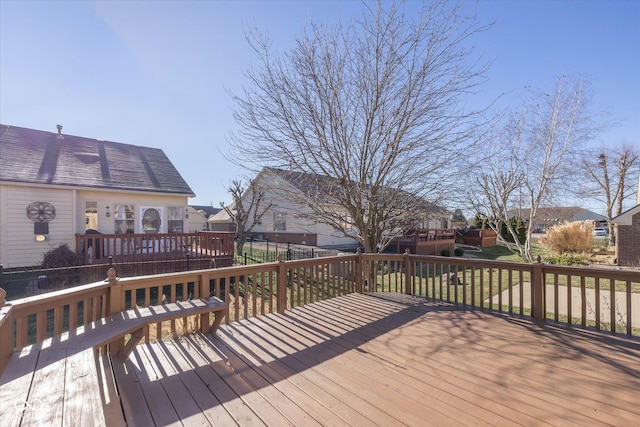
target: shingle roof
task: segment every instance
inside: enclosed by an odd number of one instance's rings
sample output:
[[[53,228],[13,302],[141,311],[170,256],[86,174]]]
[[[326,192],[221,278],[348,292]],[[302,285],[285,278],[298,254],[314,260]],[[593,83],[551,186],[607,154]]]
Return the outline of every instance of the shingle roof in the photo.
[[[211,216],[216,214],[222,210],[221,208],[216,208],[212,206],[206,205],[190,205],[192,208],[198,211],[202,211],[206,214],[205,215],[207,218]]]
[[[606,221],[606,217],[583,208],[575,206],[570,206],[568,207],[562,207],[540,208],[537,211],[537,220],[558,221],[583,221],[587,220],[602,221]],[[511,215],[519,215],[524,218],[528,217],[530,213],[530,209],[524,208],[517,211],[513,210],[508,212]]]
[[[193,192],[161,149],[145,147],[62,134],[62,138],[56,133],[4,125],[0,125],[0,181],[73,186],[181,194],[193,196]]]
[[[319,175],[293,171],[288,171],[267,167],[266,166],[265,170],[282,178],[297,188],[297,189],[306,194],[312,194],[321,202],[330,204],[335,201],[335,196],[341,193],[348,181],[323,175]],[[411,206],[418,206],[432,213],[448,213],[448,211],[440,206],[404,191],[400,190],[394,192],[396,200],[408,199]]]

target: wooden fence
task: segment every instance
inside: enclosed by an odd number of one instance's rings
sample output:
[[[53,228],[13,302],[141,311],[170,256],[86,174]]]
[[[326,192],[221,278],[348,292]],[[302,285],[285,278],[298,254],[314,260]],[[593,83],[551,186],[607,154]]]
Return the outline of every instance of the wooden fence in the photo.
[[[113,313],[133,308],[214,296],[229,303],[225,323],[275,312],[284,313],[287,309],[354,292],[401,292],[423,298],[448,302],[464,308],[473,307],[490,311],[582,326],[632,336],[640,333],[640,272],[611,269],[555,266],[538,263],[531,264],[433,256],[374,254],[355,254],[340,256],[136,277],[116,278],[115,270],[103,281],[17,300],[4,301],[4,291],[0,291],[0,373],[12,352],[31,344],[101,319]],[[163,327],[159,324],[154,335],[146,339],[161,339]],[[177,333],[172,322],[166,329],[171,333]]]

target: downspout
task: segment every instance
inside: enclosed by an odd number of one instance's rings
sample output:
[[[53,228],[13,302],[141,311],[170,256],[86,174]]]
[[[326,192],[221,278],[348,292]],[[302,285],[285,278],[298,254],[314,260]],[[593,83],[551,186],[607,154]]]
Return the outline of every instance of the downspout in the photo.
[[[72,207],[73,205],[72,214],[73,233],[72,238],[72,247],[71,249],[75,252],[77,252],[76,243],[77,240],[75,235],[77,232],[78,220],[77,222],[78,215],[77,215],[79,208],[77,205],[77,191],[75,188],[72,192]]]

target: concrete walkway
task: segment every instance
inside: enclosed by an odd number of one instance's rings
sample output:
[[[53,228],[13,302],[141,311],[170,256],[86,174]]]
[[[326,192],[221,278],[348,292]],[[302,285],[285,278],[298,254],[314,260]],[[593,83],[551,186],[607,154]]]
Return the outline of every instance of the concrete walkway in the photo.
[[[626,294],[623,292],[615,292],[615,304],[616,322],[620,324],[626,324],[627,315],[626,302]],[[610,318],[611,303],[610,292],[600,290],[600,321],[608,323]],[[582,305],[580,288],[572,286],[571,293],[572,318],[581,318]],[[595,321],[596,306],[595,289],[586,289],[586,316],[587,320]],[[631,323],[633,327],[640,327],[640,293],[632,293],[631,298],[631,308],[632,318]],[[568,303],[567,286],[558,286],[558,307],[559,315],[568,315]],[[546,302],[547,312],[553,312],[554,302],[554,289],[553,285],[546,285]],[[521,286],[524,290],[523,301],[524,308],[531,308],[531,290],[530,283],[525,283]],[[513,287],[512,299],[514,308],[519,306],[521,285],[517,285]],[[509,290],[502,291],[502,303],[507,305],[509,296]],[[499,298],[496,294],[492,299],[492,304],[498,304]]]

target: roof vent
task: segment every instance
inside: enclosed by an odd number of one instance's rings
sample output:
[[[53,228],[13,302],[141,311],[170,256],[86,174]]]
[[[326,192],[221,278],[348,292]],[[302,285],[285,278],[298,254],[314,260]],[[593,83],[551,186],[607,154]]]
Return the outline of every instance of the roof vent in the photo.
[[[61,132],[63,127],[61,127],[63,126],[58,124],[57,126],[58,134],[57,139],[62,139],[64,138]]]

